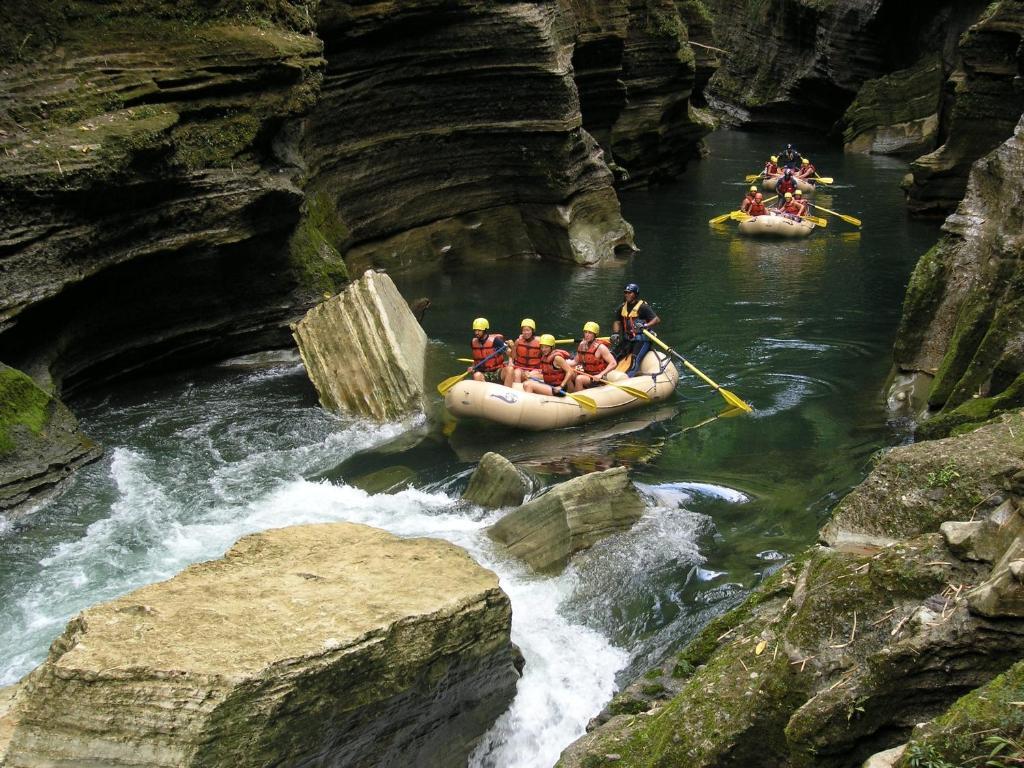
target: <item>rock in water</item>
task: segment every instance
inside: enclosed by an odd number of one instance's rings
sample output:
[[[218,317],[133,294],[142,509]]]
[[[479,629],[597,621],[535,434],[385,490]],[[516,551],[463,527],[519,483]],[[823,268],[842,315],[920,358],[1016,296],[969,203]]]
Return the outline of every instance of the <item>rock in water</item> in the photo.
[[[447,766],[465,763],[476,740],[513,699],[518,655],[510,641],[510,604],[494,576],[454,545],[434,539],[404,539],[358,524],[325,524],[278,529],[242,538],[222,559],[193,565],[172,579],[91,608],[73,619],[51,648],[48,659],[25,680],[18,697],[15,729],[6,758],[6,768],[53,766],[185,767],[299,765]]]
[[[10,511],[60,486],[75,469],[99,457],[103,451],[79,430],[77,421],[63,403],[38,387],[30,376],[0,363],[0,512]]]
[[[481,459],[471,478],[463,499],[484,507],[495,508],[520,505],[531,488],[531,481],[507,459],[499,454],[489,451]]]
[[[310,379],[316,387],[322,406],[334,412],[347,411],[381,420],[393,420],[421,408],[424,389],[424,362],[427,339],[426,335],[388,275],[370,270],[343,292],[311,309],[302,320],[293,327],[293,333]]]
[[[560,484],[514,511],[489,528],[488,533],[494,540],[506,546],[511,554],[524,560],[537,572],[551,572],[563,568],[572,554],[587,548],[606,536],[630,528],[643,514],[644,504],[639,494],[628,478],[625,466],[577,477]]]

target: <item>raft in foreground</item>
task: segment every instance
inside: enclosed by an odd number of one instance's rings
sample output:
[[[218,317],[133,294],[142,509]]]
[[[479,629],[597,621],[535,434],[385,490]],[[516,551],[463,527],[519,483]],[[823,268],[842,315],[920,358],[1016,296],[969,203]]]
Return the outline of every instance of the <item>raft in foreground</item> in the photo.
[[[678,383],[679,373],[669,358],[653,349],[644,358],[639,375],[630,379],[620,372],[609,373],[609,380],[620,381],[647,393],[651,400],[643,400],[615,387],[606,385],[587,389],[583,393],[597,403],[596,410],[586,409],[567,396],[563,398],[524,392],[520,384],[510,388],[501,385],[469,379],[460,382],[447,392],[444,405],[454,415],[460,417],[475,417],[518,428],[538,431],[579,425],[592,420],[631,410],[646,403],[662,401],[670,396]]]
[[[757,237],[807,237],[815,228],[815,224],[805,220],[797,220],[778,214],[767,214],[753,217],[739,223],[738,227],[740,234]]]

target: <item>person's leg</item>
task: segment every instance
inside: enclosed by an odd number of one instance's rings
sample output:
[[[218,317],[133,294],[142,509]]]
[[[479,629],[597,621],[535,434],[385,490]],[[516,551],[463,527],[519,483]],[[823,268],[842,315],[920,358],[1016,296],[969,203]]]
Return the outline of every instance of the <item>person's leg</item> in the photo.
[[[641,337],[633,342],[633,362],[627,374],[628,377],[634,377],[639,372],[642,360],[651,347],[650,341],[645,337]]]

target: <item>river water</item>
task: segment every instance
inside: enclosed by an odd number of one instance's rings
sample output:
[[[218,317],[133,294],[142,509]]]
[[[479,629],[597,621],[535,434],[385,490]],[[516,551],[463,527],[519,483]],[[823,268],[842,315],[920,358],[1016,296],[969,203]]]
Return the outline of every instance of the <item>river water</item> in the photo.
[[[297,359],[269,356],[131,384],[73,403],[86,431],[106,447],[105,458],[80,472],[65,495],[17,521],[0,520],[0,684],[12,683],[44,659],[48,645],[77,611],[147,583],[169,578],[189,563],[217,557],[245,533],[292,524],[342,520],[365,523],[405,535],[431,535],[453,540],[498,574],[513,603],[513,637],[528,661],[515,701],[480,746],[473,765],[549,767],[618,687],[680,645],[711,618],[735,604],[762,578],[811,542],[834,502],[867,473],[871,453],[907,439],[907,426],[886,413],[883,391],[906,281],[917,259],[938,238],[937,226],[906,220],[898,187],[906,165],[893,159],[843,155],[811,136],[798,143],[837,184],[817,202],[865,220],[862,232],[831,216],[828,228],[800,241],[772,242],[739,239],[733,224],[710,228],[707,219],[738,206],[747,173],[756,172],[783,136],[720,131],[708,139],[710,154],[679,184],[623,194],[623,210],[636,229],[640,253],[600,270],[581,270],[544,263],[511,262],[397,281],[405,296],[433,299],[425,318],[432,380],[460,372],[472,318],[486,315],[495,329],[512,331],[524,315],[535,317],[541,331],[570,338],[591,318],[606,326],[626,282],[635,281],[662,318],[661,336],[708,375],[755,407],[751,415],[722,418],[723,398],[686,372],[671,402],[583,428],[536,435],[447,420],[439,413],[385,426],[323,413]],[[580,554],[562,576],[538,578],[493,550],[481,530],[500,516],[456,501],[475,462],[486,450],[497,450],[549,482],[624,463],[649,497],[648,513],[633,529]],[[409,487],[394,493],[371,493],[382,474],[409,479]]]

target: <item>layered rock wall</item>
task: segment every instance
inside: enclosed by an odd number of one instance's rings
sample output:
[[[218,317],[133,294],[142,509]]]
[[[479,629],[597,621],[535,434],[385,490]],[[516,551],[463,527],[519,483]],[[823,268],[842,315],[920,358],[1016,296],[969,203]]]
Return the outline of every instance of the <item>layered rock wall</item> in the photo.
[[[446,766],[465,762],[475,742],[514,696],[518,659],[510,640],[510,605],[492,573],[477,566],[463,550],[434,539],[408,540],[359,525],[330,524],[279,529],[242,538],[222,559],[190,567],[170,581],[145,587],[117,600],[94,607],[73,619],[52,647],[47,661],[23,681],[13,715],[14,730],[6,755],[6,768],[39,768],[52,765],[197,766],[331,765]]]
[[[1024,276],[1020,235],[1024,221],[1024,193],[1020,181],[1024,168],[1024,119],[1018,123],[1013,137],[973,167],[964,201],[943,227],[945,234],[938,244],[920,259],[908,287],[893,357],[899,369],[919,377],[927,392],[927,406],[941,416],[921,425],[922,436],[939,436],[961,426],[983,421],[997,411],[1024,403]]]

